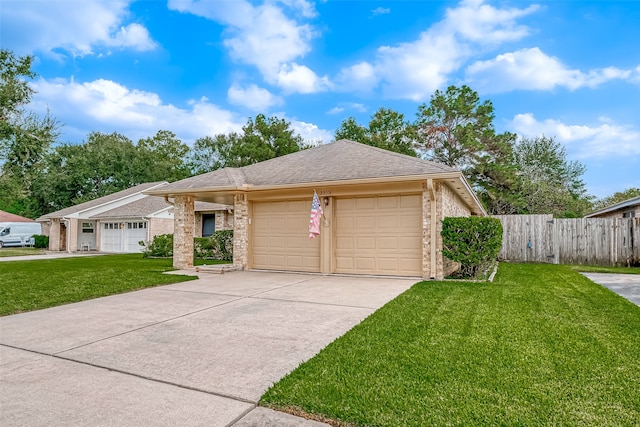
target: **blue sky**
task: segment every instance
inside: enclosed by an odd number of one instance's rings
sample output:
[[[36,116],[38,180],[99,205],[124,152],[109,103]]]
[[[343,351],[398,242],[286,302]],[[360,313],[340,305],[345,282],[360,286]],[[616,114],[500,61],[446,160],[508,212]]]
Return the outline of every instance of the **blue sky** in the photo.
[[[99,1],[95,0],[0,0],[0,45],[21,55],[34,55],[37,78],[31,83],[37,92],[30,108],[40,113],[48,110],[64,124],[61,141],[81,143],[90,131],[119,132],[134,140],[154,135],[160,129],[171,130],[189,144],[199,137],[237,130],[258,113],[284,117],[308,140],[329,142],[340,122],[351,115],[364,125],[379,107],[394,108],[413,121],[419,105],[428,101],[435,90],[465,83],[494,104],[496,129],[528,137],[553,136],[567,148],[569,160],[579,160],[588,167],[584,177],[590,193],[602,197],[640,184],[640,1],[326,1],[290,0],[249,2],[242,0]]]

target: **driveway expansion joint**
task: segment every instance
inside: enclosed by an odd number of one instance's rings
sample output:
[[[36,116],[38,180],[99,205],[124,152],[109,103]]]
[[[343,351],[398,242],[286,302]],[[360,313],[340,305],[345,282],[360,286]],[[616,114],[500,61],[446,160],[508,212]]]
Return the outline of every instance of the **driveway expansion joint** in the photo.
[[[132,373],[124,370],[75,359],[57,354],[48,353],[19,347],[11,345],[0,343],[0,345],[5,347],[23,351],[30,353],[66,361],[121,374],[149,381],[177,387],[183,389],[194,391],[241,402],[253,405],[252,409],[258,405],[258,402],[253,400],[229,394],[199,388],[159,379],[148,376]]]

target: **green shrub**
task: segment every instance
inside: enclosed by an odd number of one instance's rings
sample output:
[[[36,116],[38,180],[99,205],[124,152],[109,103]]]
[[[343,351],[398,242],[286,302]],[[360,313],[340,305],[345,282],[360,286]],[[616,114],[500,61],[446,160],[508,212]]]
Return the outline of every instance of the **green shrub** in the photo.
[[[232,261],[233,257],[233,230],[222,230],[214,232],[211,237],[199,238],[194,238],[194,258],[221,260]],[[143,241],[139,243],[145,247],[143,257],[173,257],[173,234],[155,235],[151,244],[146,247]]]
[[[486,217],[448,217],[443,220],[441,234],[443,238],[443,255],[449,259],[461,264],[460,272],[463,277],[478,278],[486,273],[495,262],[502,244],[502,226],[499,219]]]
[[[143,258],[152,257],[173,257],[173,234],[163,234],[154,236],[153,240],[150,245],[146,246],[143,252]],[[139,243],[144,246],[144,241]]]
[[[39,248],[43,248],[47,249],[49,246],[49,236],[45,235],[35,235],[33,236],[34,242],[34,247]]]
[[[233,230],[221,230],[219,231],[215,231],[211,237],[194,238],[194,253],[196,258],[210,259],[232,261],[233,257]]]

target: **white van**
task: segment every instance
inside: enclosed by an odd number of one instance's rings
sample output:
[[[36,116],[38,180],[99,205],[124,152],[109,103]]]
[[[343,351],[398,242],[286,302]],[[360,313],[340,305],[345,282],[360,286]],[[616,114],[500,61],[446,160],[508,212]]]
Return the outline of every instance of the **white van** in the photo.
[[[0,249],[4,246],[29,246],[34,244],[33,236],[41,234],[41,224],[37,223],[23,222],[2,222],[0,225]]]

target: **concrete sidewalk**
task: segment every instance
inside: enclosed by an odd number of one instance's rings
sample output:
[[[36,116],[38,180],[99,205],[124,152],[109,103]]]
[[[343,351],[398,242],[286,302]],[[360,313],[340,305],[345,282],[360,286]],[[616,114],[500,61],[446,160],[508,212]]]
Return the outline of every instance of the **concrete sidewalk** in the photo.
[[[624,274],[602,273],[580,273],[582,274],[591,280],[605,287],[622,296],[632,302],[640,306],[640,274]]]
[[[89,425],[111,426],[132,425],[167,426],[263,426],[318,427],[324,424],[257,407],[257,401],[268,387],[414,283],[413,279],[343,277],[261,272],[235,272],[222,275],[202,275],[199,280],[160,287],[0,318],[0,424],[16,426]]]
[[[24,261],[39,260],[50,259],[65,258],[87,256],[92,256],[107,255],[106,253],[92,252],[47,252],[48,253],[37,255],[9,256],[10,257],[0,257],[0,262],[19,261]]]

